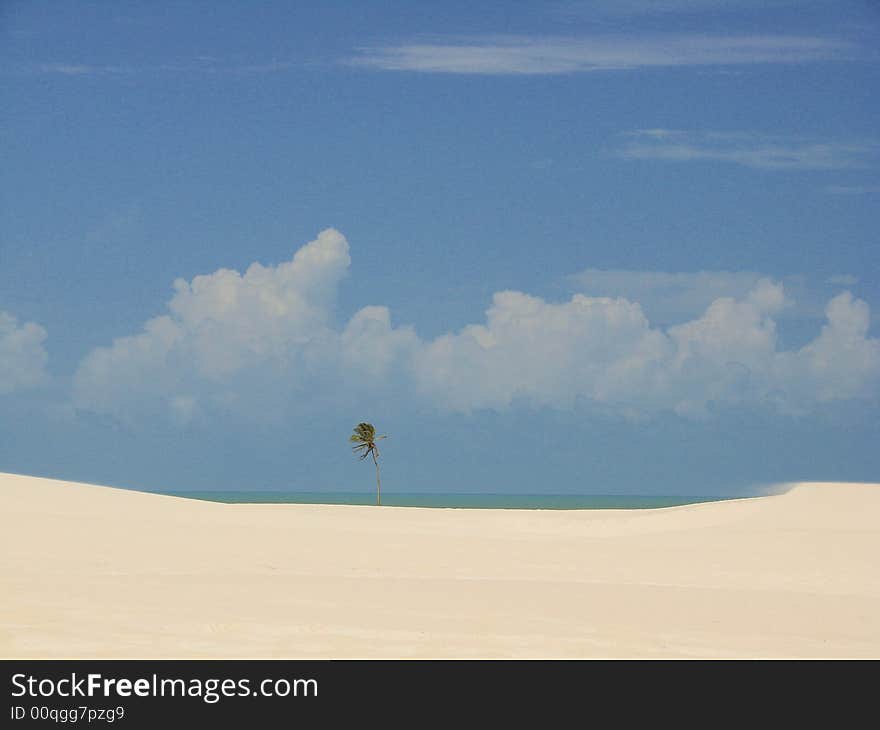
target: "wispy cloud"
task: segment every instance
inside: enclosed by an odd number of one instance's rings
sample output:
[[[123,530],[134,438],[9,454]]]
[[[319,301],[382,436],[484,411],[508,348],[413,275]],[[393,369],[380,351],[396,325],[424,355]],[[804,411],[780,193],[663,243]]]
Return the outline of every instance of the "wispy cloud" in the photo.
[[[388,71],[405,71],[429,73],[500,75],[544,75],[696,66],[705,67],[724,67],[757,64],[791,64],[821,61],[850,60],[866,57],[864,49],[851,41],[827,37],[803,35],[746,35],[666,34],[650,36],[602,35],[574,37],[499,36],[447,39],[361,48],[354,56],[343,59],[345,65]],[[137,66],[92,63],[68,59],[34,64],[4,72],[70,76],[115,76],[144,73],[264,74],[288,71],[303,66],[303,62],[282,59],[229,63],[212,56],[198,56],[189,59]]]
[[[574,37],[503,37],[464,39],[426,43],[415,43],[363,48],[357,56],[345,60],[348,64],[383,70],[467,74],[556,74],[668,67],[795,63],[856,58],[860,50],[848,41],[815,36],[771,35],[746,35],[724,36],[693,34],[689,35],[661,35],[650,37],[612,36]]]
[[[618,153],[626,159],[639,160],[647,159],[673,162],[720,161],[764,170],[821,170],[866,167],[869,159],[878,153],[878,145],[873,142],[860,142],[846,143],[800,139],[741,132],[693,132],[663,129],[645,129],[627,133],[629,141]]]
[[[48,63],[38,64],[26,69],[31,72],[43,74],[57,74],[67,76],[86,76],[116,74],[125,74],[132,73],[134,69],[123,66],[101,65],[94,65],[78,63],[69,63],[60,62],[56,63]]]
[[[861,195],[880,194],[880,185],[830,185],[825,188],[825,192],[836,195]]]
[[[610,0],[570,0],[561,4],[558,12],[573,15],[594,15],[598,14],[621,16],[691,14],[740,12],[744,10],[771,10],[788,8],[801,9],[806,5],[817,5],[828,4],[834,0]]]
[[[287,71],[299,67],[301,63],[290,61],[273,61],[262,63],[225,63],[219,59],[209,56],[198,56],[191,60],[139,66],[107,65],[73,62],[53,62],[34,64],[10,71],[16,73],[78,77],[115,76],[156,73],[161,74],[233,74],[237,75],[252,74],[269,74]]]

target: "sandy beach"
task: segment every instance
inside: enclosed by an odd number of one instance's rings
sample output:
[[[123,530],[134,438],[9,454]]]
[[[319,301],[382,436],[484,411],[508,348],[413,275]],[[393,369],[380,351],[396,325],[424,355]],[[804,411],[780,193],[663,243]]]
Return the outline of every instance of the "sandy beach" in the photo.
[[[1,473],[2,524],[0,654],[3,658],[168,657],[342,658],[409,657],[880,657],[880,484],[800,483],[779,495],[651,510],[473,510],[346,506],[223,504]]]

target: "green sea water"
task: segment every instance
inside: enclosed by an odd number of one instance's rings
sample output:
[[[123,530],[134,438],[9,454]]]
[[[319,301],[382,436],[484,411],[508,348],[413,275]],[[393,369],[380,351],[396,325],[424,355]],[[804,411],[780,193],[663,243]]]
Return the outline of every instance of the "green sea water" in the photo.
[[[706,496],[575,495],[554,495],[459,493],[387,493],[382,495],[383,506],[451,508],[502,509],[547,509],[562,510],[585,509],[635,509],[658,508],[729,499],[732,497]],[[182,492],[164,492],[173,496],[228,503],[374,505],[376,501],[375,493],[352,492],[232,491],[186,491]]]

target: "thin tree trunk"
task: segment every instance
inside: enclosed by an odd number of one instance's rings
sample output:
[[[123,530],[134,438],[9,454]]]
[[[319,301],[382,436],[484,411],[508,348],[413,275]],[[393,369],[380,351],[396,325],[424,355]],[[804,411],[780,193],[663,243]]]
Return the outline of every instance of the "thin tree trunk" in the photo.
[[[381,493],[380,472],[378,462],[374,454],[374,463],[376,467],[377,487],[377,505],[381,506]]]

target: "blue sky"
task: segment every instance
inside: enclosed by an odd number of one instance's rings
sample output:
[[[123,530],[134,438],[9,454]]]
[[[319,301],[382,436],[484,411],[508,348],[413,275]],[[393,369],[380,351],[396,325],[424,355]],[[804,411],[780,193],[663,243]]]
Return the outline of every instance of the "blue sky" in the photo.
[[[520,3],[10,2],[0,5],[0,92],[3,158],[0,178],[0,470],[145,488],[370,489],[370,474],[347,453],[346,435],[362,419],[388,433],[383,480],[390,491],[439,491],[730,494],[793,479],[878,480],[880,367],[877,214],[880,193],[879,10],[874,2],[681,0]]]

